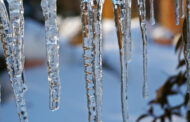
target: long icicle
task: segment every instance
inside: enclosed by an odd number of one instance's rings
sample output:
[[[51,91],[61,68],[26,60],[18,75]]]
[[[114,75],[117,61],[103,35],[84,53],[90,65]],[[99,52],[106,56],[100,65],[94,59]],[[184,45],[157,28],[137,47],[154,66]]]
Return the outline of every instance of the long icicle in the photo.
[[[187,85],[187,92],[189,95],[190,96],[190,4],[190,0],[186,0],[186,12],[187,10],[186,15],[186,21],[185,19],[186,23],[186,28],[183,29],[187,29],[183,31],[188,33],[184,33],[187,35],[183,35],[184,41],[183,40],[184,50],[184,56],[186,63],[186,69]],[[190,97],[189,97],[188,106],[189,111],[190,109]]]
[[[22,41],[21,53],[22,57],[21,56],[22,59],[22,63],[24,69],[25,56],[24,58],[24,45],[23,47],[24,43],[24,40],[23,42],[24,38],[24,11],[23,0],[19,0],[20,4],[19,2],[20,6],[20,9],[19,7],[20,11],[20,33]]]
[[[183,18],[185,17],[185,12],[184,3],[185,1],[184,0],[180,0],[181,4],[181,13],[180,17]]]
[[[128,63],[127,56],[127,50],[126,29],[125,25],[126,13],[126,5],[125,0],[113,0],[114,15],[115,19],[115,23],[117,30],[118,41],[119,45],[120,53],[120,57],[121,75],[121,96],[122,112],[123,122],[127,122],[128,118],[128,104],[127,87],[127,61]]]
[[[175,21],[176,25],[179,25],[179,21],[180,13],[179,15],[180,4],[179,0],[176,0],[175,13]]]
[[[148,95],[148,90],[147,75],[147,41],[146,26],[146,1],[144,0],[138,0],[139,14],[139,18],[141,30],[143,42],[143,96],[145,99]]]
[[[21,53],[22,67],[24,68],[25,61],[24,50],[24,11],[23,0],[20,0],[21,4],[20,2],[20,27],[22,42],[23,42],[21,48]],[[22,73],[23,83],[23,89],[25,89],[25,92],[28,88],[27,87],[26,79],[25,81],[24,69]]]
[[[94,81],[93,64],[94,55],[93,46],[93,41],[92,24],[92,10],[90,0],[82,0],[81,3],[81,10],[82,26],[83,44],[83,50],[84,68],[85,75],[87,99],[88,115],[88,121],[91,122],[96,122],[96,101],[95,94],[96,94]]]
[[[154,25],[155,24],[155,20],[154,7],[154,0],[150,0],[150,16],[151,24]]]
[[[95,88],[96,111],[96,122],[102,122],[102,12],[104,0],[93,0],[89,3],[91,3],[92,13],[92,18],[89,19],[92,19],[92,23],[93,41],[93,49],[94,53],[93,64],[93,74],[94,80],[93,80]]]
[[[28,89],[27,88],[26,81],[25,81],[23,72],[24,70],[24,39],[24,17],[23,12],[24,14],[23,5],[23,1],[21,0],[7,0],[9,5],[10,22],[12,23],[13,32],[15,43],[15,49],[14,54],[16,58],[15,58],[17,66],[17,71],[15,73],[15,78],[19,79],[21,83],[21,86],[24,92]]]
[[[0,33],[2,37],[2,43],[4,51],[4,53],[6,60],[7,68],[10,80],[14,93],[16,101],[17,108],[17,112],[20,120],[20,122],[28,122],[28,118],[27,114],[25,101],[24,98],[24,94],[23,89],[21,85],[20,79],[15,78],[15,72],[17,72],[17,66],[14,54],[15,49],[15,44],[13,36],[14,36],[11,24],[10,25],[8,14],[6,10],[6,8],[4,4],[3,0],[0,0],[0,11],[1,9],[0,16],[1,26]]]
[[[45,23],[46,41],[47,60],[48,66],[48,72],[49,90],[49,109],[53,111],[57,110],[59,109],[60,99],[60,85],[59,66],[59,36],[56,19],[57,15],[56,0],[42,0],[41,3],[42,8],[44,17],[45,17]]]
[[[126,43],[127,48],[126,46],[127,50],[127,54],[126,58],[128,59],[125,59],[129,62],[131,62],[132,58],[132,46],[131,31],[131,3],[132,5],[131,0],[126,0],[126,14],[124,15],[126,15],[125,19],[126,23],[125,27],[127,28],[125,28],[126,32],[126,39],[127,43],[126,41],[127,45]]]

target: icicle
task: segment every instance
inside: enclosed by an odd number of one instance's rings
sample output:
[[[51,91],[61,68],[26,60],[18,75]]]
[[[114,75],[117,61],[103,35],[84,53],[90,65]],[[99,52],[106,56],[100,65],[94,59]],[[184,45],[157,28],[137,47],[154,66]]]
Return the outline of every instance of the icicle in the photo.
[[[93,63],[93,72],[95,91],[96,109],[95,107],[96,113],[96,122],[102,122],[102,12],[104,0],[91,0],[92,16],[93,17],[88,19],[92,19],[92,31],[93,35],[92,36],[93,40],[92,41],[94,54]]]
[[[15,72],[17,72],[17,65],[18,65],[15,58],[17,58],[14,56],[15,46],[14,37],[12,27],[9,21],[8,14],[6,10],[6,8],[4,4],[3,0],[0,0],[0,25],[0,33],[2,37],[2,43],[4,51],[4,55],[5,55],[8,72],[11,83],[14,93],[16,101],[18,115],[20,120],[20,122],[28,122],[27,112],[26,110],[26,106],[24,98],[24,94],[21,80],[15,77]]]
[[[154,25],[155,24],[155,20],[154,9],[154,0],[150,0],[150,16],[151,24]]]
[[[125,28],[126,22],[125,24],[126,15],[125,17],[126,11],[126,1],[124,0],[113,0],[114,15],[115,19],[115,23],[117,30],[118,41],[119,45],[120,52],[120,56],[121,74],[121,96],[122,112],[123,122],[126,122],[128,118],[128,105],[127,88],[127,57],[128,59],[127,52],[128,54],[127,43],[128,45],[126,38],[126,26]],[[129,26],[129,22],[127,25]],[[128,3],[129,5],[129,2]]]
[[[19,0],[20,8],[20,31],[22,42],[21,50],[22,60],[22,64],[24,69],[24,60],[25,62],[24,58],[25,60],[24,53],[24,40],[23,42],[24,38],[24,11],[23,0]]]
[[[50,88],[49,93],[50,97],[49,95],[50,102],[49,100],[49,109],[53,111],[59,109],[60,99],[60,86],[59,67],[59,35],[56,20],[57,15],[56,12],[57,11],[56,4],[56,0],[42,0],[41,3],[42,8],[44,17],[45,17],[45,22],[46,40],[46,44],[48,67],[48,79]]]
[[[141,30],[143,42],[143,96],[145,99],[148,95],[148,91],[147,76],[147,42],[146,27],[146,4],[145,0],[138,0],[139,14],[139,18]]]
[[[128,59],[125,59],[129,62],[131,62],[132,58],[132,46],[131,31],[131,0],[126,0],[126,15],[125,19],[126,23],[126,30],[125,28],[126,32],[126,42],[127,40],[126,44],[127,42],[126,47],[127,45],[126,49],[127,47],[127,52],[126,56],[127,54],[126,58]]]
[[[17,69],[15,76],[15,78],[16,78],[20,79],[22,83],[21,84],[21,88],[22,86],[24,93],[27,89],[26,83],[25,81],[23,72],[24,68],[24,39],[23,41],[24,35],[24,21],[23,12],[24,12],[23,8],[23,4],[22,0],[7,0],[9,5],[10,22],[12,23],[13,32],[15,43],[15,49],[14,54],[16,58],[15,58],[17,66],[16,65]]]
[[[187,10],[186,15],[186,20],[185,20],[187,24],[186,23],[186,28],[185,32],[187,32],[185,36],[182,37],[185,38],[187,39],[183,39],[184,51],[184,56],[186,63],[186,69],[187,85],[187,92],[190,96],[190,39],[189,41],[190,37],[190,0],[186,0],[186,12]],[[190,109],[190,101],[189,99],[188,106],[189,111]]]
[[[185,11],[184,4],[184,0],[180,0],[181,4],[181,16],[179,17],[184,18],[185,16]]]
[[[180,18],[179,12],[180,4],[179,0],[176,0],[175,13],[175,21],[176,25],[179,25],[179,16]]]
[[[24,11],[23,0],[20,0],[20,29],[21,33],[20,31],[22,41],[21,52],[22,67],[23,69],[24,67],[25,60],[24,51]],[[25,80],[24,69],[22,72],[23,86],[23,90],[24,88],[26,92],[27,89],[27,85]]]
[[[2,93],[2,88],[0,84],[0,103],[1,105],[2,97],[2,95],[1,97]]]
[[[94,79],[93,62],[94,58],[93,44],[92,19],[92,10],[90,0],[82,0],[81,5],[81,10],[82,26],[83,44],[83,50],[84,66],[85,76],[86,84],[87,96],[88,114],[88,118],[89,122],[96,122],[96,95],[95,97],[96,92],[95,88]]]

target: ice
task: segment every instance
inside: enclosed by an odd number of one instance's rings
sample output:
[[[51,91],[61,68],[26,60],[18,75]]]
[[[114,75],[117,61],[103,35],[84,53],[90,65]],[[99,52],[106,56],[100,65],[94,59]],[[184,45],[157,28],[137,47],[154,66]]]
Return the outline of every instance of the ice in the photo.
[[[54,111],[59,109],[60,99],[60,85],[59,66],[59,36],[56,19],[57,15],[56,0],[43,0],[41,1],[41,5],[43,12],[43,14],[45,19],[45,23],[46,41],[46,50],[48,68],[48,72],[49,90],[49,109],[53,111]]]
[[[176,25],[179,25],[179,17],[180,17],[179,13],[180,5],[180,1],[178,0],[176,0],[175,13],[175,21]]]
[[[189,42],[190,34],[190,0],[187,0],[186,3],[186,8],[187,12],[186,17],[186,23],[187,21],[186,26],[187,24],[186,28],[186,32],[187,32],[186,36],[184,36],[182,37],[187,39],[183,39],[184,56],[186,63],[186,69],[187,85],[187,93],[190,94],[190,40]],[[190,109],[190,101],[189,99],[188,106],[189,111]]]
[[[154,0],[150,0],[150,16],[151,24],[154,25],[155,24],[155,20],[154,9]]]
[[[15,45],[15,49],[14,53],[15,57],[17,71],[15,73],[15,77],[20,77],[21,81],[20,80],[22,86],[20,87],[23,87],[23,91],[26,91],[27,89],[26,80],[25,82],[24,75],[24,58],[25,60],[24,53],[24,22],[24,18],[23,13],[24,15],[23,1],[21,0],[7,0],[8,2],[9,8],[10,20],[12,27],[13,34]]]
[[[147,41],[146,26],[146,0],[138,0],[139,14],[139,18],[141,31],[143,43],[143,96],[145,99],[148,95],[148,90],[147,86],[148,88],[147,77]]]
[[[131,45],[130,44],[129,42],[131,42],[130,37],[131,36],[130,32],[130,28],[128,28],[126,28],[131,26],[130,19],[130,8],[131,4],[130,1],[120,0],[113,0],[113,5],[114,13],[115,23],[117,30],[117,35],[119,47],[120,57],[121,78],[121,102],[122,112],[123,122],[126,122],[128,119],[128,104],[127,87],[127,68],[128,58],[132,57],[128,55],[130,53],[127,51],[131,51],[130,54],[132,51],[133,50],[129,49]],[[127,11],[127,16],[126,17],[126,13]],[[127,6],[127,10],[126,9]],[[127,29],[127,31],[125,30]]]
[[[180,0],[181,4],[181,16],[179,17],[184,18],[185,16],[185,12],[184,3],[185,1],[184,0]]]
[[[1,38],[4,51],[4,53],[6,60],[7,68],[10,80],[14,93],[17,107],[17,111],[20,121],[21,122],[28,122],[28,118],[27,114],[25,101],[24,96],[24,91],[26,91],[22,88],[25,88],[21,85],[23,85],[22,78],[20,75],[15,75],[18,71],[18,66],[17,68],[19,62],[16,61],[17,56],[14,55],[15,47],[16,49],[15,43],[14,36],[11,24],[9,20],[8,14],[6,10],[6,8],[4,4],[3,0],[1,0],[0,3],[0,7],[1,11],[0,15],[1,27],[0,31],[2,39]]]

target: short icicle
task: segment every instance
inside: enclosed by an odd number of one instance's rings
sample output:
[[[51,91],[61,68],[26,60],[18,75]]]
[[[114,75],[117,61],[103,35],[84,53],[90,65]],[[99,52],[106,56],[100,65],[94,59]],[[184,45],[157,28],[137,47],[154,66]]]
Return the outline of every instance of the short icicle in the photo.
[[[117,31],[118,41],[120,52],[120,58],[121,76],[121,96],[122,112],[123,122],[127,122],[129,116],[128,115],[128,104],[127,87],[127,62],[128,64],[127,55],[127,43],[128,45],[126,38],[126,25],[125,21],[126,17],[126,1],[124,0],[112,0],[113,4],[114,11],[115,23]],[[128,4],[130,4],[129,1]]]
[[[155,23],[155,19],[154,8],[154,0],[150,0],[150,20],[152,25],[156,24]]]
[[[96,122],[102,122],[102,12],[104,0],[91,0],[92,16],[93,17],[88,19],[92,19],[92,34],[93,32],[92,39],[93,49],[94,53],[93,64],[93,73],[95,90],[96,109],[95,107],[96,113]]]
[[[139,18],[141,31],[143,43],[143,98],[146,98],[148,95],[148,90],[147,75],[147,41],[146,26],[146,0],[138,0]]]
[[[45,19],[45,23],[46,41],[46,48],[47,54],[46,52],[47,57],[48,71],[49,91],[49,109],[52,111],[58,110],[59,109],[60,101],[60,88],[61,86],[59,72],[59,36],[56,19],[57,15],[56,0],[43,0],[41,1],[41,5],[43,12],[43,14]]]
[[[176,3],[175,8],[175,21],[176,25],[179,25],[179,20],[180,14],[179,13],[180,5],[180,1],[178,0],[176,0],[176,1],[175,5]]]
[[[8,72],[11,84],[11,86],[12,86],[15,98],[17,107],[17,111],[20,121],[21,122],[28,122],[28,119],[26,107],[24,96],[23,88],[22,86],[22,82],[20,82],[20,79],[15,77],[15,72],[19,71],[18,70],[17,65],[18,67],[18,62],[14,59],[17,58],[14,54],[15,48],[15,41],[13,35],[14,37],[12,26],[10,21],[9,20],[8,14],[6,10],[5,4],[4,4],[3,0],[0,0],[0,34],[2,38],[1,39],[3,47],[5,57],[6,61],[7,67]]]

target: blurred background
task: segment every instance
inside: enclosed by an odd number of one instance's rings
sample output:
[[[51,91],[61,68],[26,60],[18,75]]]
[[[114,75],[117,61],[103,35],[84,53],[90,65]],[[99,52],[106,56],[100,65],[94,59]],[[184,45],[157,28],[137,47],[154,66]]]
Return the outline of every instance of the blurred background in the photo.
[[[28,91],[25,95],[28,110],[29,120],[31,122],[87,122],[88,118],[86,99],[86,95],[82,54],[82,37],[81,30],[80,7],[80,0],[57,0],[58,14],[57,18],[60,35],[60,73],[62,86],[61,93],[61,105],[60,110],[51,113],[48,109],[48,97],[49,91],[48,87],[47,72],[45,43],[44,20],[40,4],[41,0],[24,0],[25,18],[25,54],[26,58],[25,69],[25,75],[28,87]],[[180,26],[175,26],[175,2],[172,0],[154,0],[156,24],[152,26],[149,21],[150,9],[149,0],[147,0],[147,32],[149,40],[148,41],[148,73],[149,97],[146,101],[142,97],[142,42],[137,10],[137,2],[134,0],[132,4],[132,28],[133,54],[132,61],[129,65],[128,78],[129,113],[130,115],[129,122],[133,122],[137,120],[138,117],[147,111],[149,107],[148,102],[155,97],[157,89],[159,89],[165,82],[168,77],[177,73],[178,57],[174,50],[176,44],[179,39],[182,29],[183,19],[180,20]],[[122,120],[121,114],[120,93],[120,69],[119,52],[115,24],[113,20],[112,0],[105,0],[103,12],[103,122],[121,122]],[[14,98],[7,73],[2,47],[0,47],[0,81],[2,88],[2,103],[0,109],[0,122],[18,122],[18,120]],[[172,122],[186,122],[186,108],[181,108],[182,116],[172,116]],[[180,96],[172,96],[167,99],[171,102],[171,105],[176,105],[183,101],[184,98]],[[154,109],[157,116],[164,114],[162,109],[159,105]],[[152,122],[152,117],[147,117],[143,122]],[[185,86],[182,86],[181,91],[185,94]],[[181,70],[184,71],[185,67]]]

